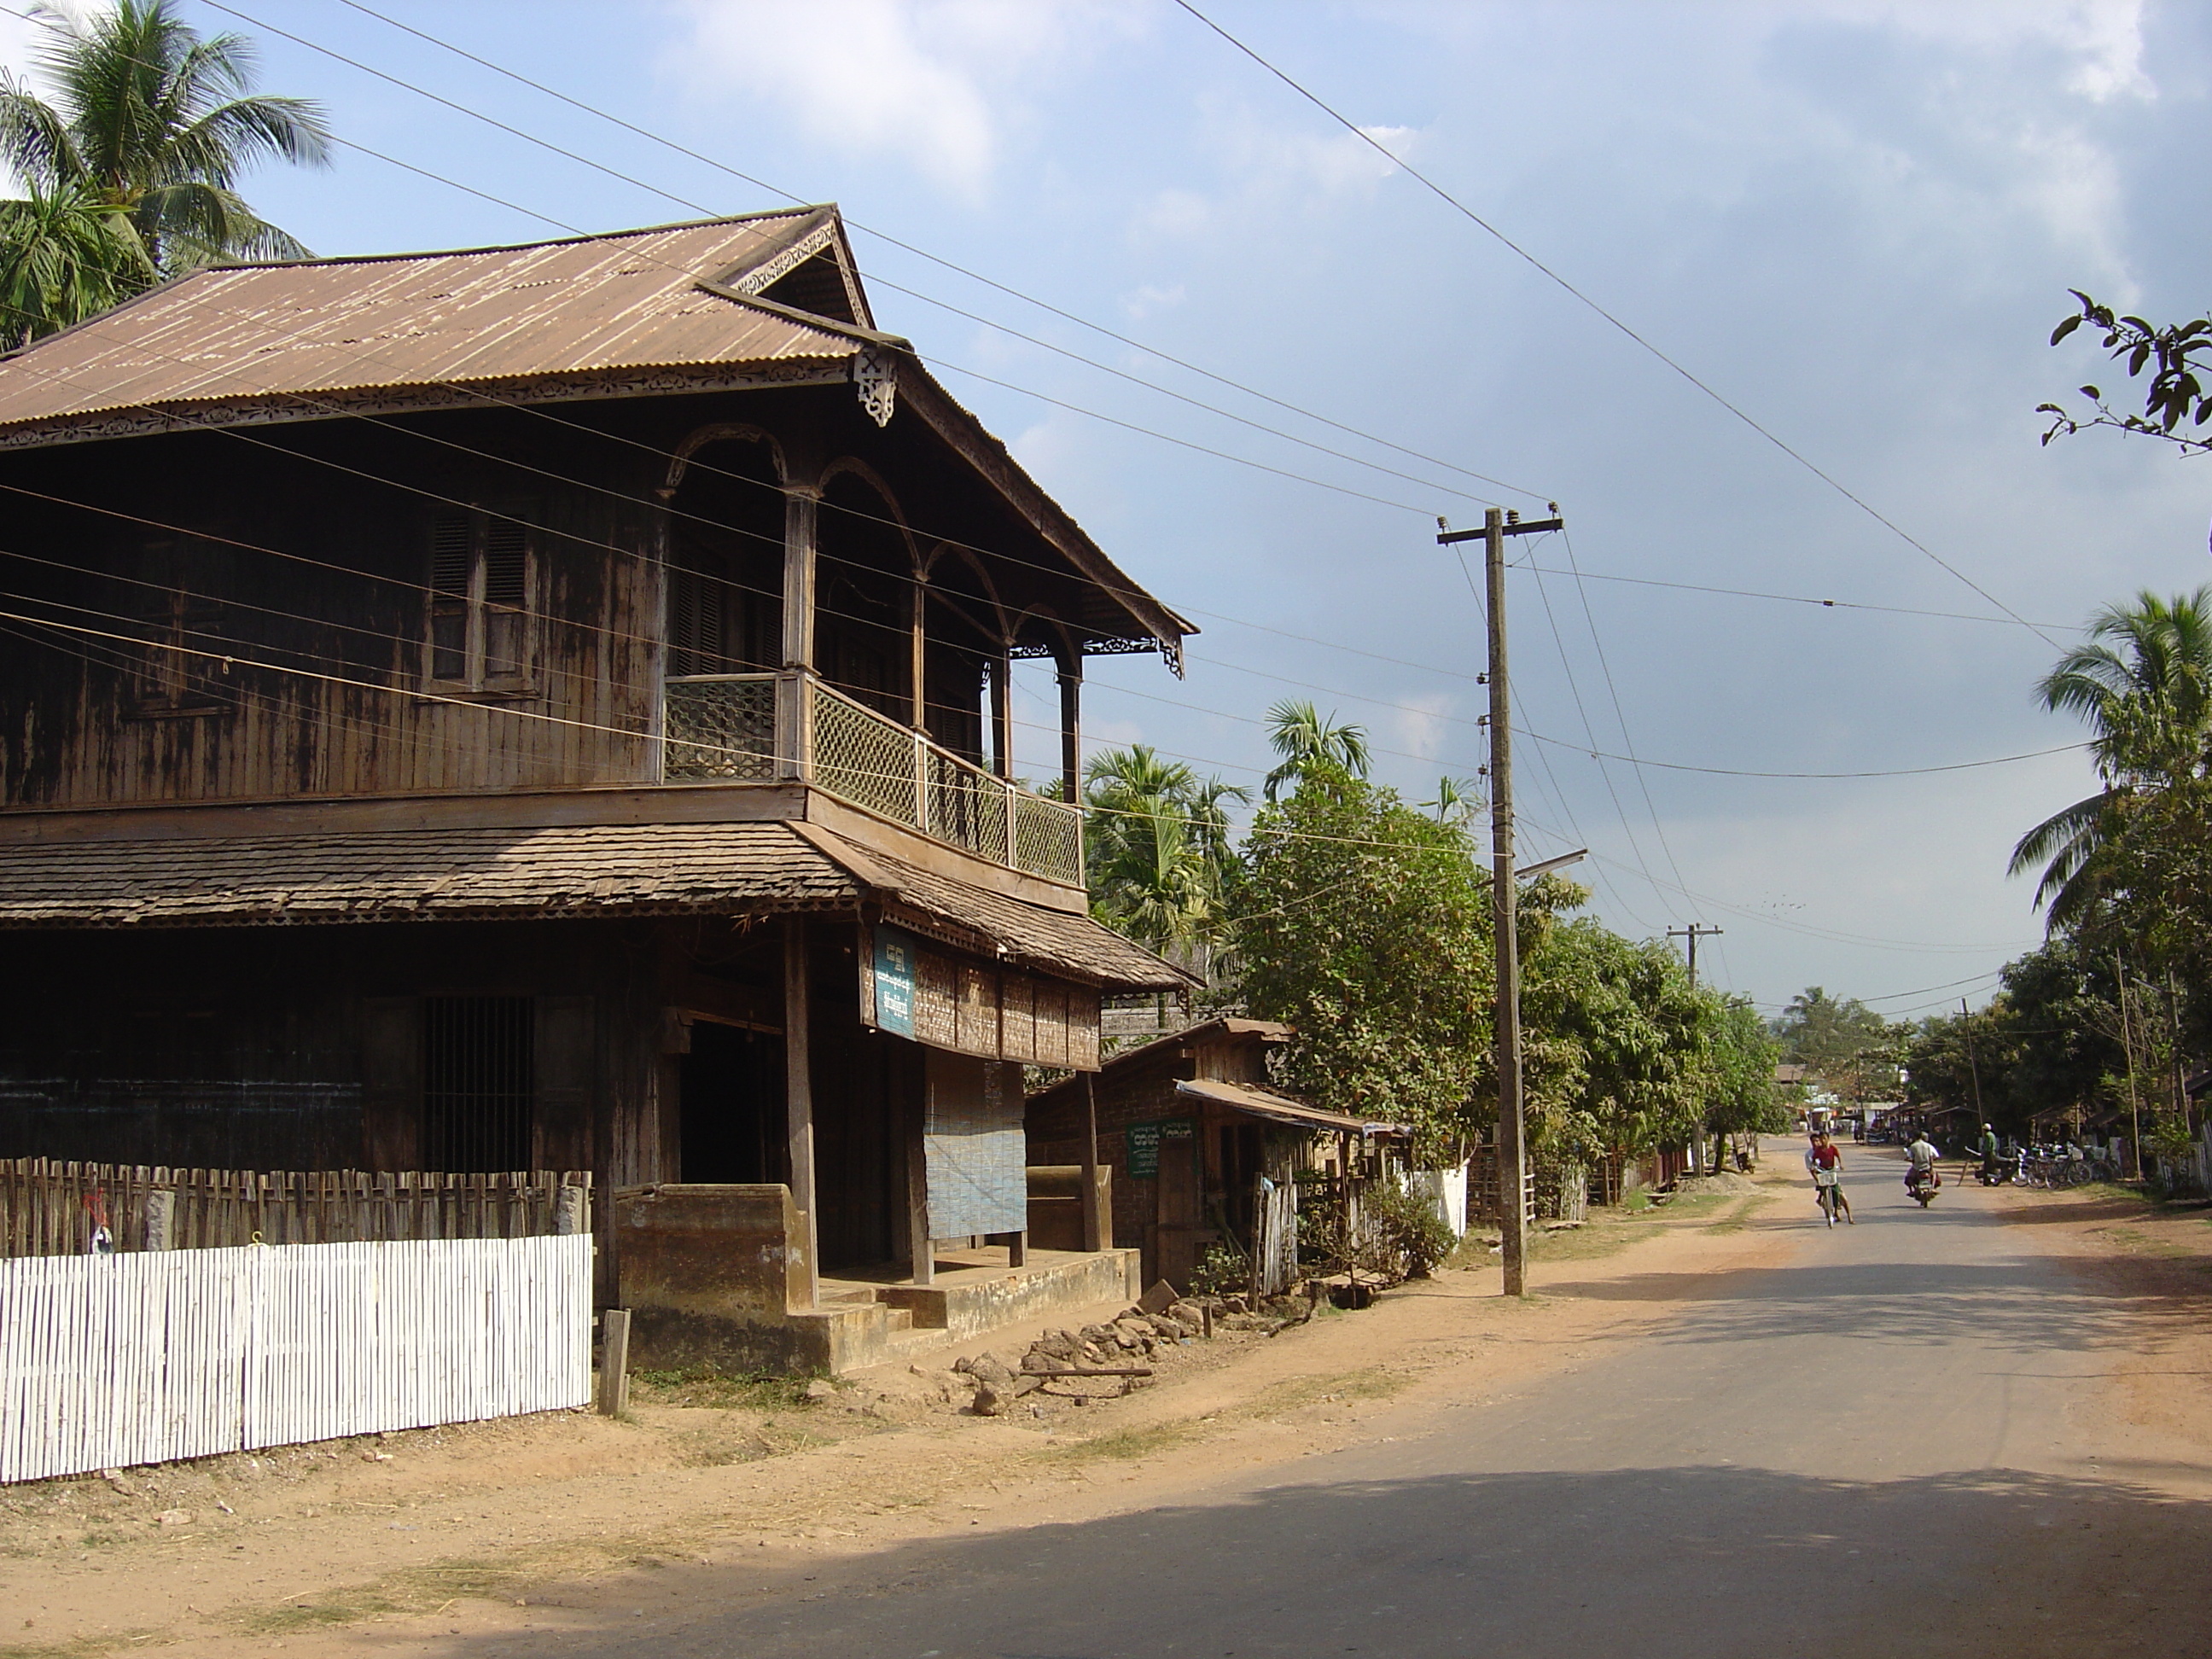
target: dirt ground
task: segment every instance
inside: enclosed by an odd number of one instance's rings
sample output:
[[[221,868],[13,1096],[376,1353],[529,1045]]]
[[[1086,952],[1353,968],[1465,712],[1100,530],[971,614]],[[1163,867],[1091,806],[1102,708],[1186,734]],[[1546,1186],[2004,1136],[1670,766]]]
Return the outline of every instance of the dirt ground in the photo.
[[[832,1398],[811,1402],[793,1385],[641,1378],[628,1421],[567,1413],[19,1486],[0,1495],[0,1657],[165,1649],[177,1653],[413,1651],[453,1635],[516,1635],[678,1603],[710,1570],[720,1597],[786,1592],[830,1559],[958,1528],[1011,1528],[1141,1508],[1231,1468],[1285,1462],[1372,1437],[1376,1413],[1434,1390],[1471,1406],[1508,1398],[1651,1329],[1700,1274],[1763,1264],[1788,1250],[1802,1194],[1780,1190],[1794,1171],[1776,1165],[1759,1182],[1730,1177],[1660,1209],[1611,1215],[1536,1242],[1528,1301],[1507,1304],[1480,1240],[1432,1280],[1403,1286],[1361,1313],[1330,1311],[1274,1336],[1232,1332],[1164,1353],[1157,1384],[1125,1398],[1025,1398],[1009,1418],[975,1419],[945,1373],[896,1367],[841,1380]],[[1990,1194],[2035,1248],[2063,1255],[2118,1294],[2174,1316],[2121,1365],[2114,1387],[2130,1415],[2212,1448],[2212,1212],[2158,1212],[2126,1193],[2087,1188],[2075,1194]],[[990,1345],[1010,1355],[1035,1334],[1024,1328]]]

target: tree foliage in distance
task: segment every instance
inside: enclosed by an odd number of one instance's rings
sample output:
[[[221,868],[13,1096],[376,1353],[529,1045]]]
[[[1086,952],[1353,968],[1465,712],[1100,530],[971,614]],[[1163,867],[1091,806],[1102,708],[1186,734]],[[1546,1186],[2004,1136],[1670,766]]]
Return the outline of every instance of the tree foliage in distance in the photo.
[[[1284,700],[1271,707],[1267,714],[1270,745],[1282,759],[1262,781],[1266,799],[1273,802],[1285,786],[1297,786],[1311,770],[1340,773],[1357,780],[1368,776],[1371,760],[1364,728],[1357,725],[1336,723],[1334,713],[1324,718],[1310,701]]]
[[[1100,751],[1087,768],[1085,793],[1086,857],[1094,915],[1109,927],[1209,979],[1214,951],[1224,938],[1226,900],[1238,870],[1227,805],[1249,799],[1247,792],[1215,778],[1201,780],[1188,765],[1165,759],[1146,744]]]
[[[1837,1000],[1816,985],[1796,995],[1773,1028],[1784,1060],[1802,1066],[1834,1091],[1855,1102],[1884,1097],[1897,1085],[1897,1032],[1881,1017],[1855,999]]]
[[[1487,878],[1476,867],[1466,832],[1407,805],[1395,793],[1317,760],[1306,765],[1294,793],[1260,811],[1245,844],[1245,870],[1230,905],[1247,1007],[1254,1016],[1288,1022],[1297,1034],[1281,1058],[1280,1083],[1317,1105],[1358,1115],[1406,1123],[1414,1130],[1416,1162],[1453,1162],[1474,1126],[1469,1095],[1488,1062],[1494,987]]]
[[[29,183],[31,196],[0,220],[0,263],[45,269],[46,279],[20,282],[20,296],[32,301],[7,325],[15,338],[35,337],[75,323],[158,280],[222,258],[304,258],[304,246],[254,214],[235,190],[242,173],[267,159],[319,167],[330,161],[331,141],[320,106],[308,100],[253,94],[255,54],[250,41],[234,33],[204,37],[182,20],[176,0],[118,0],[112,9],[33,8],[45,33],[33,60],[48,96],[0,71],[0,161]],[[66,281],[52,275],[60,261],[76,273]],[[133,234],[126,238],[113,218],[119,215]]]
[[[1532,1151],[1585,1164],[1601,1156],[1638,1157],[1663,1145],[1686,1145],[1704,1134],[1777,1132],[1782,1126],[1773,1075],[1777,1048],[1750,1006],[1691,984],[1682,963],[1662,942],[1628,940],[1586,918],[1551,927],[1528,960],[1523,1000]]]

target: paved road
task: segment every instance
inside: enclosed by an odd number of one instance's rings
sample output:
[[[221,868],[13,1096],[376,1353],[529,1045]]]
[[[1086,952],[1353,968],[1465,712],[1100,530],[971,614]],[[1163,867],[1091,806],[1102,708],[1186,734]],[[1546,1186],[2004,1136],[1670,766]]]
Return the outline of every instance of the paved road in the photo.
[[[1856,1226],[1822,1230],[1808,1200],[1777,1207],[1766,1224],[1793,1228],[1783,1265],[1692,1281],[1670,1328],[1497,1405],[1407,1407],[1378,1426],[1379,1441],[1244,1477],[1183,1504],[1102,1521],[910,1547],[822,1577],[811,1595],[658,1627],[547,1643],[561,1655],[750,1659],[1149,1659],[1149,1656],[1868,1656],[2212,1654],[2212,1505],[2198,1497],[2204,1472],[2133,1455],[2148,1443],[2110,1428],[2097,1383],[2128,1316],[2035,1249],[2033,1226],[2000,1223],[1987,1194],[1950,1191],[1923,1215],[1907,1200],[1882,1154],[1855,1150]],[[1592,1281],[1587,1293],[1630,1295],[1638,1286]]]

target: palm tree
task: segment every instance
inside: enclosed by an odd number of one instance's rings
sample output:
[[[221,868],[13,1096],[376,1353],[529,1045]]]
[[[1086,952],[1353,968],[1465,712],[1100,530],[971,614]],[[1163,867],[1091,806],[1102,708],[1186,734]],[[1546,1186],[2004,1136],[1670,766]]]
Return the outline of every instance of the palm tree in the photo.
[[[1157,951],[1201,969],[1219,932],[1224,901],[1235,863],[1227,803],[1249,800],[1248,792],[1215,778],[1203,781],[1186,764],[1165,759],[1145,744],[1102,751],[1086,770],[1085,803],[1091,810],[1086,837],[1094,908],[1109,925]]]
[[[153,281],[145,267],[167,276],[224,258],[302,258],[307,252],[296,240],[257,216],[234,191],[241,173],[271,157],[316,167],[329,163],[332,142],[320,106],[306,100],[252,95],[255,55],[250,42],[233,33],[203,38],[179,17],[176,0],[118,0],[114,8],[75,15],[47,3],[33,13],[46,32],[34,60],[52,103],[9,75],[0,73],[0,160],[29,182],[35,200],[79,199],[126,214],[145,259],[119,258],[106,283],[133,292]]]
[[[1324,719],[1311,702],[1285,699],[1268,709],[1269,743],[1283,760],[1263,781],[1265,798],[1273,802],[1285,784],[1297,784],[1315,769],[1333,769],[1358,779],[1367,776],[1371,762],[1364,726],[1335,724],[1334,712]]]
[[[44,192],[34,186],[27,200],[0,201],[0,350],[9,350],[125,300],[157,280],[157,274],[125,210],[103,205],[80,191]]]
[[[2094,618],[2086,642],[2068,653],[2037,687],[2045,708],[2077,714],[2093,727],[2090,748],[2103,786],[2098,792],[2061,810],[2024,835],[2013,853],[2009,872],[2021,875],[2042,866],[2034,896],[2055,929],[2080,919],[2104,887],[2106,855],[2117,845],[2130,819],[2179,784],[2203,779],[2212,749],[2212,586],[2167,600],[2144,590],[2132,605],[2111,606]]]

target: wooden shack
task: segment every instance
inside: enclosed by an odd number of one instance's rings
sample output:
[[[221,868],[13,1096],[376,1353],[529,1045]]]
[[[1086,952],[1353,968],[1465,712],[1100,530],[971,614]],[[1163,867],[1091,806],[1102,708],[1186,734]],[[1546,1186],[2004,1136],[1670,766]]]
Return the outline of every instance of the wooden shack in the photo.
[[[824,207],[460,253],[210,268],[1,360],[0,925],[15,931],[0,970],[0,1155],[274,1169],[591,1170],[603,1194],[602,1292],[612,1294],[626,1213],[643,1250],[693,1186],[781,1186],[790,1200],[707,1203],[777,1235],[756,1251],[793,1314],[885,1303],[884,1283],[929,1284],[943,1240],[1023,1252],[1022,1066],[1096,1068],[1101,995],[1181,988],[1184,975],[1089,919],[1076,787],[1083,665],[1097,653],[1156,653],[1177,672],[1186,624],[1119,568],[872,316],[837,212]],[[1017,673],[1038,674],[1061,710],[1048,793],[1017,775],[1012,696]]]
[[[1364,1152],[1374,1137],[1401,1134],[1398,1127],[1316,1109],[1270,1086],[1267,1057],[1292,1037],[1291,1027],[1268,1021],[1220,1017],[1115,1054],[1093,1077],[1073,1077],[1030,1097],[1026,1125],[1031,1164],[1066,1166],[1091,1159],[1111,1170],[1112,1245],[1139,1249],[1146,1283],[1163,1279],[1184,1291],[1210,1245],[1223,1242],[1256,1268],[1256,1287],[1269,1291],[1286,1288],[1295,1254],[1295,1188],[1301,1170],[1322,1173],[1334,1184],[1362,1178]]]

